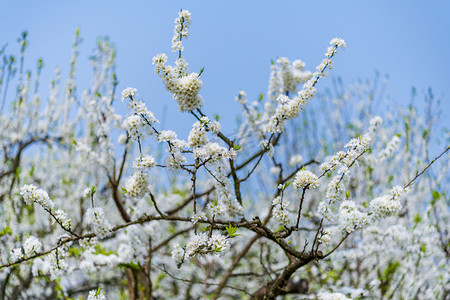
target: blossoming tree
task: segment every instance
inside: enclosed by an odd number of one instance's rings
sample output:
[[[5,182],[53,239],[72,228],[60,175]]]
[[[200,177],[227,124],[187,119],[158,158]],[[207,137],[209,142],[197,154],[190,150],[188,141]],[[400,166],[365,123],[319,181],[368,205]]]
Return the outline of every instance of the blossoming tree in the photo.
[[[172,48],[176,55],[175,64],[170,66],[167,54],[159,54],[152,58],[156,73],[176,102],[181,113],[191,114],[194,122],[187,138],[182,140],[174,131],[162,129],[156,116],[139,96],[136,88],[125,88],[120,99],[128,103],[129,113],[125,118],[114,110],[118,81],[114,68],[115,51],[106,39],[99,41],[92,60],[94,74],[91,87],[80,94],[75,79],[80,32],[75,33],[70,73],[63,86],[58,69],[46,101],[40,96],[39,77],[44,62],[39,61],[34,77],[23,69],[27,41],[25,33],[21,39],[21,54],[19,60],[2,52],[0,87],[3,91],[0,142],[3,159],[0,168],[0,299],[62,298],[115,299],[274,299],[278,297],[315,299],[382,298],[445,299],[449,294],[448,260],[449,256],[448,145],[438,157],[430,157],[431,128],[435,121],[436,101],[430,92],[427,96],[428,113],[423,116],[412,106],[406,111],[392,111],[384,120],[372,110],[378,91],[369,83],[317,94],[316,87],[331,68],[335,55],[347,45],[342,39],[332,39],[323,59],[314,72],[306,71],[304,61],[279,58],[272,64],[267,95],[251,103],[242,90],[236,97],[242,108],[242,120],[235,135],[224,134],[219,119],[205,115],[201,109],[209,103],[200,95],[202,73],[190,72],[183,54],[183,40],[188,38],[192,15],[183,9],[176,17]],[[17,86],[13,101],[6,99],[8,85],[15,77]],[[439,168],[427,170],[441,156]],[[318,129],[320,117],[327,126]],[[313,100],[322,106],[315,110]]]

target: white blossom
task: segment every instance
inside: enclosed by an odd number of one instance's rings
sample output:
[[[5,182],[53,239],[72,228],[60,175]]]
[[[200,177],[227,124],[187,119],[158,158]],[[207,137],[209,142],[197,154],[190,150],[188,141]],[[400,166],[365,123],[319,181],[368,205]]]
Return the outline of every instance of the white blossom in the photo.
[[[103,293],[98,290],[91,290],[88,295],[88,296],[87,300],[105,300],[107,299],[104,293]]]
[[[137,89],[135,88],[128,87],[122,91],[121,94],[121,100],[123,101],[127,98],[133,99],[131,98],[137,93]]]
[[[49,197],[46,191],[38,188],[36,186],[32,185],[24,185],[21,189],[20,193],[23,197],[26,203],[29,204],[35,202],[39,204],[45,208],[50,210],[54,207],[54,203]]]
[[[25,253],[26,256],[30,256],[34,254],[35,253],[40,251],[42,247],[42,243],[39,240],[39,239],[33,236],[31,236],[26,239],[23,245],[23,246]]]
[[[149,155],[143,157],[139,157],[133,162],[133,166],[135,169],[139,169],[144,170],[149,169],[155,166],[156,164],[156,162],[153,156]]]
[[[102,208],[98,207],[94,207],[96,208],[89,208],[86,213],[86,216],[89,222],[92,226],[94,231],[99,237],[103,237],[109,233],[112,228],[112,227],[107,219],[106,219]]]
[[[200,220],[205,220],[206,222],[207,218],[205,212],[202,211],[198,212],[199,213],[193,215],[191,219],[191,221],[194,225],[195,224]]]
[[[308,170],[300,170],[300,171],[296,173],[296,176],[294,181],[293,182],[293,186],[296,190],[297,189],[301,187],[304,188],[309,187],[313,188],[317,188],[319,184],[318,181],[318,177],[310,171]]]

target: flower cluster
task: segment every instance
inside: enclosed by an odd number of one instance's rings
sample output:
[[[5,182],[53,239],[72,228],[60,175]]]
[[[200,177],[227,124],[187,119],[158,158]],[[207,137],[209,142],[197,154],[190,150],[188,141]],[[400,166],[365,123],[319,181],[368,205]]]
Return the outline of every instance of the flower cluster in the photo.
[[[94,232],[97,236],[102,237],[106,236],[110,231],[112,227],[109,222],[105,217],[103,209],[99,207],[94,207],[96,208],[89,208],[86,213],[86,215],[87,219],[92,226]]]
[[[132,139],[137,140],[141,137],[143,136],[142,133],[144,129],[145,123],[144,119],[139,116],[135,114],[128,116],[124,121],[123,125],[124,129],[126,129],[129,135]]]
[[[106,295],[98,290],[91,290],[88,295],[87,300],[106,300]]]
[[[193,127],[189,134],[188,139],[188,143],[189,147],[194,148],[202,146],[208,143],[208,140],[206,123],[210,121],[205,117],[200,121],[198,121],[193,124]]]
[[[369,134],[366,134],[357,138],[352,139],[344,146],[347,148],[347,152],[341,151],[329,158],[321,165],[321,169],[325,171],[338,169],[338,173],[342,174],[347,172],[349,167],[355,162],[357,158],[370,148],[371,138]]]
[[[226,237],[222,235],[218,234],[213,234],[209,237],[205,232],[200,234],[196,234],[191,237],[185,248],[185,254],[186,258],[191,258],[198,254],[202,255],[203,254],[213,253],[218,255],[222,257],[228,252],[230,248],[230,244]],[[172,256],[178,264],[182,259],[182,251],[180,247],[175,247],[172,253]]]
[[[350,300],[350,298],[349,298],[343,294],[338,292],[333,293],[329,292],[324,292],[317,295],[319,296],[318,299],[321,300]]]
[[[60,209],[57,209],[54,213],[55,221],[57,221],[66,229],[70,229],[72,225],[71,223],[71,219],[69,218],[68,217],[66,212]]]
[[[158,136],[158,142],[167,142],[169,146],[166,150],[170,153],[170,154],[167,160],[167,164],[170,169],[174,170],[178,170],[181,166],[183,164],[187,161],[186,157],[182,153],[184,147],[188,144],[183,140],[177,139],[177,135],[174,131],[168,130],[162,130]]]
[[[287,209],[289,205],[289,201],[280,196],[278,196],[272,200],[272,204],[274,207],[273,212],[273,216],[276,221],[279,225],[280,226],[288,226],[291,224],[292,220]]]
[[[130,98],[132,100],[134,95],[137,93],[137,89],[135,88],[128,87],[122,91],[121,94],[121,99],[123,102],[126,98]]]
[[[10,258],[12,262],[17,261],[23,258],[23,252],[21,248],[15,248],[10,250],[11,252]]]
[[[228,178],[226,169],[222,160],[214,161],[214,167],[216,196],[217,202],[218,207],[223,207],[224,214],[225,212],[231,216],[234,217],[241,215],[243,210],[242,205],[238,202],[234,193],[234,189],[231,180]],[[222,211],[222,209],[218,210]]]
[[[379,160],[388,158],[392,156],[394,152],[398,150],[400,146],[401,142],[399,136],[395,135],[387,144],[385,148],[379,153],[378,158]]]
[[[360,211],[356,206],[355,202],[350,200],[345,200],[347,201],[343,201],[339,209],[339,228],[343,231],[349,233],[353,232],[356,228],[361,228],[368,223],[369,219],[368,214]]]
[[[369,133],[373,135],[379,128],[382,124],[383,123],[383,119],[379,116],[374,116],[369,122]]]
[[[180,267],[184,260],[185,255],[185,251],[180,247],[178,243],[175,243],[172,247],[172,253],[171,251],[172,257],[173,261],[174,260],[178,267]]]
[[[149,169],[155,166],[156,164],[156,162],[153,156],[149,155],[143,157],[142,156],[138,157],[133,163],[133,168],[137,169],[141,169],[144,170]]]
[[[233,159],[236,155],[236,151],[233,149],[225,149],[227,148],[221,146],[217,143],[214,143],[210,142],[205,145],[198,148],[194,149],[194,156],[195,158],[199,158],[205,160],[210,160],[210,162],[213,162],[219,159]]]
[[[290,158],[289,163],[290,166],[295,166],[301,164],[301,163],[303,159],[303,157],[302,156],[298,154],[299,155],[294,155]]]
[[[187,38],[189,33],[189,27],[191,23],[191,15],[189,11],[185,10],[181,10],[178,14],[178,16],[175,20],[174,34],[172,38],[172,51],[176,52],[177,51],[183,51],[182,38]]]
[[[270,76],[268,94],[269,99],[274,100],[281,94],[295,93],[297,90],[297,86],[301,83],[303,83],[309,79],[313,74],[309,71],[304,71],[305,63],[300,60],[296,60],[291,63],[286,57],[281,57],[277,59],[276,64],[274,62],[271,67],[272,70]]]
[[[45,190],[37,188],[36,186],[32,185],[24,185],[21,189],[20,193],[23,197],[27,205],[28,204],[35,202],[39,204],[46,209],[51,210],[54,206],[54,202],[49,198],[48,194]]]
[[[329,204],[332,204],[341,199],[344,194],[344,189],[343,184],[342,175],[337,175],[332,178],[332,179],[328,185],[326,193],[326,197],[328,201]]]
[[[136,173],[127,179],[125,185],[125,191],[127,195],[133,198],[142,197],[147,190],[148,184],[148,176],[146,173],[142,172],[136,172]]]
[[[135,140],[143,136],[142,133],[145,125],[151,125],[154,123],[159,123],[159,121],[150,110],[148,110],[145,103],[141,101],[137,101],[132,97],[137,93],[137,89],[128,87],[122,91],[122,101],[127,98],[129,98],[128,107],[135,113],[124,120],[123,126],[127,131],[130,137]],[[154,133],[151,129],[146,131],[151,135]]]
[[[300,170],[296,175],[295,179],[293,182],[293,187],[296,189],[301,188],[299,187],[305,188],[309,187],[313,188],[317,188],[319,184],[318,181],[318,177],[310,171],[308,170]]]
[[[230,244],[226,237],[222,235],[218,234],[212,234],[208,241],[208,248],[211,249],[217,254],[222,257],[228,252],[230,248]]]
[[[215,201],[211,202],[208,203],[207,207],[212,216],[219,216],[223,214],[226,210],[226,208],[223,204],[218,202],[217,198],[216,197]]]
[[[26,239],[23,245],[25,255],[30,256],[37,252],[39,252],[42,248],[42,244],[39,240],[39,239],[31,235],[31,236]]]
[[[194,72],[189,74],[186,61],[182,58],[177,59],[176,66],[166,66],[167,56],[164,54],[160,54],[153,58],[153,63],[155,66],[156,73],[160,76],[166,88],[172,95],[178,104],[178,109],[182,112],[192,111],[200,107],[204,99],[198,93],[202,86],[202,82],[199,74]]]
[[[206,221],[207,219],[206,213],[202,211],[198,212],[198,213],[193,215],[191,219],[191,221],[194,225],[195,224],[200,220],[202,220]]]
[[[291,99],[287,96],[280,94],[276,96],[278,104],[274,115],[270,118],[269,122],[265,125],[264,130],[266,132],[272,133],[284,131],[286,121],[298,116],[300,109],[303,109],[311,98],[315,96],[316,92],[315,86],[321,77],[327,76],[326,69],[331,69],[332,65],[332,58],[337,52],[338,47],[345,48],[345,43],[343,40],[335,38],[330,42],[331,46],[326,53],[326,57],[316,68],[316,70],[304,84],[302,88],[295,97]],[[288,87],[291,88],[292,84]]]
[[[132,99],[132,100],[129,101],[128,105],[131,110],[137,115],[141,116],[147,124],[150,123],[159,123],[159,121],[154,115],[147,107],[145,103],[141,101],[136,101]]]
[[[376,198],[371,201],[369,206],[370,210],[374,217],[379,217],[377,218],[388,216],[399,210],[402,206],[399,200],[400,196],[406,191],[403,187],[396,186],[387,194]]]

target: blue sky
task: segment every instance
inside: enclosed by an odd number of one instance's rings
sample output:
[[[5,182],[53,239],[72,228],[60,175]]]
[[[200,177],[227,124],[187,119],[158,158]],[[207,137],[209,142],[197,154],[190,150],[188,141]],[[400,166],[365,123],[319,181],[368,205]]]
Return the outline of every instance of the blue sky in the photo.
[[[190,38],[185,42],[185,55],[193,71],[197,72],[204,66],[202,95],[205,99],[205,111],[212,115],[219,112],[223,123],[233,123],[239,108],[233,99],[240,89],[246,90],[250,99],[256,99],[261,92],[266,92],[270,69],[270,61],[278,56],[285,56],[292,60],[299,58],[306,62],[307,68],[312,70],[321,61],[331,38],[340,37],[346,40],[348,47],[337,55],[331,76],[341,76],[347,85],[358,79],[373,78],[376,70],[390,77],[387,92],[394,103],[406,106],[410,99],[411,87],[415,86],[420,96],[431,86],[435,94],[442,97],[443,125],[449,127],[450,121],[445,116],[450,109],[450,1],[206,1],[33,1],[2,1],[0,46],[8,42],[8,50],[17,53],[16,39],[23,30],[28,30],[30,45],[27,53],[28,67],[33,70],[38,57],[44,57],[45,67],[42,87],[47,87],[55,66],[61,66],[64,76],[68,69],[74,30],[79,25],[84,41],[80,48],[80,63],[77,77],[81,87],[88,87],[91,74],[88,58],[98,37],[108,35],[117,48],[117,71],[120,82],[119,91],[128,86],[137,87],[140,96],[160,119],[165,106],[167,109],[167,127],[178,129],[189,127],[193,120],[188,114],[180,116],[173,101],[154,72],[151,60],[156,53],[167,52],[170,62],[176,57],[170,50],[174,19],[181,8],[191,11],[193,19]],[[319,90],[327,84],[323,81],[318,86]],[[126,114],[124,104],[119,108]]]

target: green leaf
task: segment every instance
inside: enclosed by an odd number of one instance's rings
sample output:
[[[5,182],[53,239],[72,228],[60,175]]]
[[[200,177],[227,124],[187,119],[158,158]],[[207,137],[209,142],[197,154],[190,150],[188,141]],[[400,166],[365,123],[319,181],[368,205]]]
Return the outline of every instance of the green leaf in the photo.
[[[229,224],[226,228],[227,231],[230,238],[233,238],[240,235],[241,234],[236,234],[236,233],[238,229],[238,227],[233,227],[229,222]]]
[[[420,215],[420,214],[417,213],[414,217],[414,219],[413,219],[415,224],[417,225],[418,224],[422,221],[422,219]]]
[[[422,243],[420,247],[420,251],[424,253],[426,252],[426,244],[424,243]]]
[[[0,237],[4,236],[5,235],[12,235],[13,232],[11,227],[7,226],[3,228],[0,232]]]
[[[69,248],[69,256],[78,257],[81,255],[81,251],[80,248],[76,247],[74,248]]]
[[[258,101],[259,102],[261,102],[262,101],[264,96],[262,92],[259,96]]]
[[[202,231],[206,232],[210,230],[210,226],[205,226],[207,227],[200,228],[200,231]]]
[[[126,188],[122,187],[121,187],[123,195],[124,194],[128,193],[127,192]]]
[[[237,144],[235,145],[233,145],[233,149],[237,151],[238,151],[242,148],[241,145]]]

